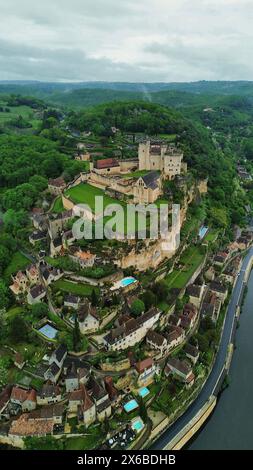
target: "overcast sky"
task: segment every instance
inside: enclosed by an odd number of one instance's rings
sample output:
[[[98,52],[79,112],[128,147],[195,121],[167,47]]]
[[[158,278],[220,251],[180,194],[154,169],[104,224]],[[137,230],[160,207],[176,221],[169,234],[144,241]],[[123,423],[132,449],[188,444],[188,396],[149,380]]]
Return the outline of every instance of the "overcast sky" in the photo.
[[[253,0],[41,0],[0,0],[0,80],[21,79],[60,81],[84,81],[95,80],[118,81],[159,81],[230,80],[244,79],[253,81]]]

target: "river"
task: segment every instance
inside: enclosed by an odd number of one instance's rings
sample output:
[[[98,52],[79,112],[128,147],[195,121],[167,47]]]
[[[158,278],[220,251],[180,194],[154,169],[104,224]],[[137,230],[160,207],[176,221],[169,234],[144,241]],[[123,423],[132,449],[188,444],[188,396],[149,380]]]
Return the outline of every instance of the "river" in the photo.
[[[187,447],[190,450],[234,450],[232,449],[242,450],[253,449],[253,436],[252,432],[253,412],[253,272],[252,270],[248,283],[248,289],[242,310],[236,336],[236,346],[229,374],[230,385],[221,395],[214,411],[208,421],[193,440]]]

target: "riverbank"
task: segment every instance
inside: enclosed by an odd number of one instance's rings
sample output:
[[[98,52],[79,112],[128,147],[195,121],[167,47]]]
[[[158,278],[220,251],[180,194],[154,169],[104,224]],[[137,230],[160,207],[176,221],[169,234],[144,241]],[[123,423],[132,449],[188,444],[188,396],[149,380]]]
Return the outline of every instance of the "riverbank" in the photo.
[[[180,442],[181,434],[185,429],[185,436],[188,432],[189,439],[185,440],[183,446],[191,438],[193,434],[191,436],[187,427],[194,419],[207,403],[212,395],[217,397],[228,371],[227,367],[231,365],[231,358],[228,362],[228,352],[233,351],[233,348],[229,350],[229,346],[234,343],[237,324],[237,318],[238,306],[241,302],[243,297],[243,292],[246,285],[253,262],[253,248],[251,248],[245,257],[235,286],[232,293],[228,308],[221,340],[221,344],[212,371],[199,395],[186,412],[157,439],[153,445],[153,449],[171,449],[177,435]],[[205,421],[204,419],[201,426]],[[206,418],[210,415],[209,413]]]

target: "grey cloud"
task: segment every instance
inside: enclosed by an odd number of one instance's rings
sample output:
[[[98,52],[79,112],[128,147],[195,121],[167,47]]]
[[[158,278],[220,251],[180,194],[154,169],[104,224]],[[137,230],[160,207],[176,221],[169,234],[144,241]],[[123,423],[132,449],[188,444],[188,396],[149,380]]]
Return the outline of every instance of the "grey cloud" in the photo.
[[[44,0],[40,2],[32,0],[0,0],[1,27],[0,32],[0,79],[76,80],[177,81],[204,79],[253,79],[253,65],[251,65],[253,4],[252,0],[86,0]]]

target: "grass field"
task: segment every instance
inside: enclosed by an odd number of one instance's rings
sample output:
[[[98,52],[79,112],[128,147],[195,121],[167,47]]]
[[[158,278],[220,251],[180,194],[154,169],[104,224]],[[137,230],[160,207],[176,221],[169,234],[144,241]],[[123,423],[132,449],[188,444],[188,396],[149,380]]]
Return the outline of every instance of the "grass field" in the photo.
[[[5,276],[10,276],[20,270],[24,270],[30,263],[31,265],[31,261],[21,253],[19,252],[18,252],[14,254],[8,266],[5,271]]]
[[[180,260],[180,264],[184,265],[182,269],[176,269],[170,274],[165,278],[166,283],[168,284],[169,288],[183,288],[187,283],[193,274],[197,269],[204,259],[205,255],[201,250],[200,246],[194,246],[188,248],[183,254]]]
[[[54,290],[59,290],[81,296],[88,296],[88,297],[92,294],[93,288],[98,294],[100,290],[96,287],[81,283],[75,283],[65,280],[59,279],[61,280],[56,281],[53,285]]]
[[[51,212],[56,213],[60,213],[64,211],[64,209],[61,196],[60,196],[56,198],[53,205]]]
[[[95,427],[91,427],[87,430],[87,434],[83,436],[79,437],[73,437],[66,439],[66,444],[65,446],[66,450],[76,450],[85,449],[90,450],[96,448],[98,444],[103,436],[101,432],[101,428],[102,427],[99,426]]]
[[[92,186],[86,183],[81,183],[81,184],[70,189],[66,191],[66,195],[70,196],[70,199],[76,204],[84,203],[88,205],[92,211],[95,211],[95,196],[103,196],[103,205],[104,209],[111,204],[116,204],[121,206],[124,210],[124,226],[120,232],[121,233],[127,233],[127,221],[129,225],[128,229],[134,233],[137,228],[138,215],[136,214],[135,221],[132,217],[127,220],[127,210],[126,212],[127,205],[125,202],[114,199],[106,195],[103,190]],[[115,214],[104,217],[104,224],[113,219]],[[140,227],[143,228],[144,226],[142,219],[140,221]],[[149,225],[149,220],[147,220],[147,228]]]
[[[76,204],[82,203],[84,204],[88,204],[92,211],[96,210],[95,209],[95,196],[103,196],[103,201],[104,207],[108,206],[109,204],[113,204],[117,203],[123,206],[125,204],[106,195],[103,190],[92,186],[86,183],[82,183],[68,190],[67,190],[65,194],[70,197],[71,200]]]
[[[0,112],[0,123],[5,123],[14,119],[16,119],[20,116],[24,117],[23,118],[31,123],[33,127],[36,127],[39,121],[39,120],[35,119],[34,114],[34,110],[28,106],[16,106],[18,107],[12,106],[7,106],[6,103],[0,103],[0,106],[10,109],[10,112]]]

